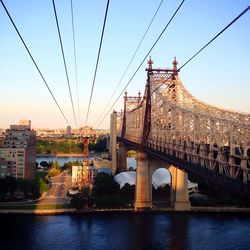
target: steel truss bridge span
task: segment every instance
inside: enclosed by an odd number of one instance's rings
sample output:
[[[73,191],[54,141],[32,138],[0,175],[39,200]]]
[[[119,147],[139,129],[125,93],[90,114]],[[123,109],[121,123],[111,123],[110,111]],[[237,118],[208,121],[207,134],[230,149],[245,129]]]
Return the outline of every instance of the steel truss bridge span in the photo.
[[[153,61],[149,58],[147,70],[147,80],[144,95],[130,96],[125,91],[124,102],[124,111],[118,114],[117,130],[118,132],[118,139],[128,144],[132,144],[140,150],[146,152],[154,157],[163,159],[168,162],[170,162],[190,173],[197,175],[204,180],[213,184],[219,188],[225,188],[234,193],[250,200],[250,163],[249,159],[250,153],[250,114],[239,112],[231,111],[209,105],[197,99],[190,94],[184,86],[178,75],[177,62],[174,58],[172,69],[153,69]]]

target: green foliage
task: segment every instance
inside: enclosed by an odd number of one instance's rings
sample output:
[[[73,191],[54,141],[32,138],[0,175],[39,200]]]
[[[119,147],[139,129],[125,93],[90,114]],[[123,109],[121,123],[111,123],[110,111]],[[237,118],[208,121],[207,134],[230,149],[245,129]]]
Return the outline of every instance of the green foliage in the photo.
[[[48,189],[48,187],[44,180],[41,178],[37,178],[33,181],[32,182],[32,188],[33,194],[33,198],[39,198],[42,194],[42,193],[47,191]]]
[[[119,192],[119,184],[113,180],[113,179],[109,174],[105,173],[98,173],[95,179],[94,193],[95,195],[110,194],[118,194]]]
[[[82,153],[84,148],[84,146],[82,142],[78,142],[74,140],[62,140],[58,141],[48,140],[37,140],[36,149],[36,153],[39,154],[55,154],[60,153],[64,154],[77,153]],[[92,151],[103,152],[107,150],[106,147],[106,138],[99,137],[97,140],[93,141],[90,142],[89,146],[89,150]]]
[[[107,151],[106,145],[107,143],[106,138],[99,137],[96,141],[96,143],[95,143],[93,148],[92,151],[103,152]]]
[[[0,199],[7,199],[5,200],[12,199],[14,196],[14,191],[16,190],[17,186],[16,179],[14,177],[10,177],[6,176],[5,178],[0,178]]]
[[[61,172],[61,170],[57,168],[51,168],[49,171],[49,172],[48,176],[51,177],[53,177],[59,175]]]
[[[94,199],[96,207],[100,208],[111,207],[125,207],[126,204],[128,200],[127,198],[120,195],[120,188],[118,183],[114,181],[112,177],[106,173],[98,173],[95,179],[93,192],[94,194]]]
[[[21,179],[23,178],[16,179],[13,177],[6,177],[0,179],[0,200],[5,201],[14,201],[20,199],[32,199],[40,197],[40,195],[44,192],[48,190],[47,184],[46,184],[42,178],[36,178],[35,180]]]
[[[127,197],[133,199],[134,199],[135,193],[135,185],[131,185],[127,183],[125,183],[125,185],[120,189],[120,193],[123,197]]]
[[[40,164],[40,166],[49,168],[50,166],[51,168],[52,162],[42,161],[41,161]]]
[[[137,155],[136,151],[132,150],[131,150],[127,152],[127,156],[130,157],[136,158],[137,156]]]
[[[118,208],[125,207],[126,205],[126,200],[122,197],[120,195],[116,195],[112,194],[114,195],[99,195],[95,197],[95,204],[97,208]]]
[[[60,169],[58,168],[60,167],[59,164],[57,160],[55,161],[53,161],[52,164],[52,168]]]
[[[71,204],[71,207],[82,209],[85,208],[91,208],[93,205],[93,198],[92,193],[88,187],[82,189],[78,194],[74,195],[70,195],[70,197],[72,197],[70,204]]]

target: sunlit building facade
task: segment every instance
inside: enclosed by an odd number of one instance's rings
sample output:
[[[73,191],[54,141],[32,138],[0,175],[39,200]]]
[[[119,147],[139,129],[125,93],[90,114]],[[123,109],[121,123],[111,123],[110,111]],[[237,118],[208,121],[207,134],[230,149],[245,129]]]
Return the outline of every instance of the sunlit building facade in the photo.
[[[6,130],[6,134],[4,139],[2,147],[0,149],[0,178],[7,176],[12,176],[18,178],[22,178],[33,179],[35,178],[36,162],[36,132],[31,129],[30,122],[29,124],[17,125],[11,125],[10,128]]]

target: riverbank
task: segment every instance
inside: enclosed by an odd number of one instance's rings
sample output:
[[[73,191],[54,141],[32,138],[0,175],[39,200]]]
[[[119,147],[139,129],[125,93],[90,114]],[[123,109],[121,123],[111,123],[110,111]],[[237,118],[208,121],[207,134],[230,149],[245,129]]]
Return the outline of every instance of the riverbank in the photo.
[[[83,154],[81,153],[72,153],[68,154],[62,153],[57,153],[55,154],[36,154],[36,157],[83,157]]]
[[[152,208],[154,209],[136,211],[130,208],[126,209],[92,209],[78,210],[74,208],[52,209],[37,209],[33,210],[21,209],[0,209],[0,214],[10,214],[33,215],[59,215],[66,214],[64,215],[72,214],[85,215],[104,214],[131,213],[135,214],[156,213],[231,213],[250,214],[250,208],[225,207],[192,207],[191,210],[176,211],[172,208]]]

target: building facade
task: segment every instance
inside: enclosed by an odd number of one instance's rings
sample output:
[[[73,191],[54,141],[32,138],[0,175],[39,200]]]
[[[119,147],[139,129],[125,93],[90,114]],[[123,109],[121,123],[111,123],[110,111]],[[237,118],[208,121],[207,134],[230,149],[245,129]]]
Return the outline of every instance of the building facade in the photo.
[[[0,149],[0,178],[4,178],[6,176],[12,176],[18,178],[22,178],[33,179],[35,178],[36,164],[36,132],[32,130],[30,125],[26,124],[24,125],[11,125],[9,129],[6,130],[6,134],[1,148]]]

